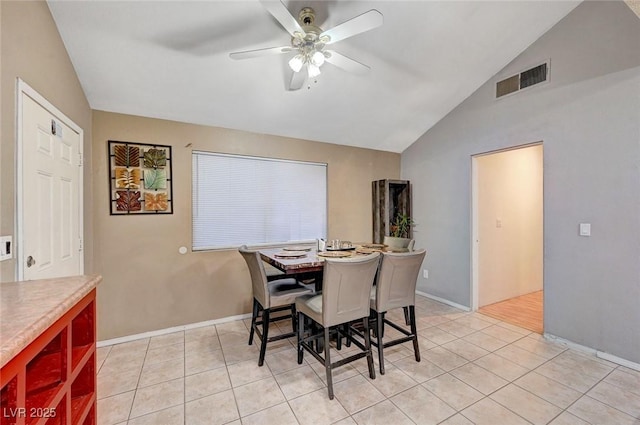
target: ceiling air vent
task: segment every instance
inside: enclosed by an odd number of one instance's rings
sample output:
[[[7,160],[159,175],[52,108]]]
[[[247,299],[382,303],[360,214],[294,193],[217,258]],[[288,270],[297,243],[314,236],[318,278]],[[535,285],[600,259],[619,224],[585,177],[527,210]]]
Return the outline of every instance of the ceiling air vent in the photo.
[[[546,81],[548,78],[548,69],[549,63],[546,62],[542,64],[500,81],[496,85],[496,99],[504,96]]]

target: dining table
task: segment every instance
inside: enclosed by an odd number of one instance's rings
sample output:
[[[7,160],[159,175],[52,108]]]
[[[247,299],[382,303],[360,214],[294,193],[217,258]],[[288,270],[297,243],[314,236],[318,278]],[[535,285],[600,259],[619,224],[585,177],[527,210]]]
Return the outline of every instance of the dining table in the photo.
[[[286,275],[290,275],[300,281],[303,280],[315,281],[315,286],[317,291],[321,290],[324,263],[327,258],[346,258],[363,255],[366,255],[386,249],[384,245],[367,244],[355,244],[349,248],[332,250],[318,251],[317,246],[313,245],[286,246],[282,247],[260,249],[259,252],[262,260],[281,271]]]
[[[316,292],[320,292],[322,288],[324,264],[327,258],[348,258],[362,255],[366,255],[376,252],[381,252],[386,250],[386,245],[370,244],[355,244],[349,248],[332,250],[318,251],[317,245],[310,244],[310,245],[287,246],[274,248],[264,248],[259,250],[260,255],[262,260],[288,275],[301,282],[314,283]],[[317,352],[322,352],[323,348],[323,341],[317,339],[315,347]]]

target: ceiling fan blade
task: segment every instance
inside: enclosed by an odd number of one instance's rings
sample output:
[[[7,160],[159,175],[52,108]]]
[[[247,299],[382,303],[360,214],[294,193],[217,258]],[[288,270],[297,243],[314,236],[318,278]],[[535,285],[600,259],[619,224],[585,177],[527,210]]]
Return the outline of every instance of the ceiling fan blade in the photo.
[[[306,70],[303,70],[299,72],[292,72],[292,76],[290,82],[288,90],[291,91],[299,90],[304,84],[306,80],[307,76]]]
[[[329,53],[325,57],[325,61],[348,72],[362,75],[368,73],[371,69],[370,67],[346,56],[334,51],[330,50],[325,50],[325,53]]]
[[[272,1],[260,0],[263,6],[284,28],[289,34],[295,37],[296,33],[301,33],[304,37],[305,31],[301,27],[297,20],[289,11],[282,1]]]
[[[331,39],[324,44],[331,44],[347,38],[370,30],[380,26],[383,24],[383,15],[378,11],[373,9],[338,25],[322,33],[320,37],[327,36]]]
[[[240,60],[270,55],[283,54],[292,51],[292,48],[289,46],[281,46],[279,47],[275,47],[252,50],[237,52],[230,53],[229,55],[231,59]]]

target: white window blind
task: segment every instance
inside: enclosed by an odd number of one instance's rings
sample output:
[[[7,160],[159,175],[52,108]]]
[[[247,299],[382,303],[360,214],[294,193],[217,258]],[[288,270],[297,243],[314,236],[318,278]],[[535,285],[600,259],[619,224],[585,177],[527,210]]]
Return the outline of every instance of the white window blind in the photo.
[[[200,250],[237,247],[244,244],[253,245],[308,241],[326,237],[327,193],[327,165],[323,164],[193,151],[193,197],[193,250]]]

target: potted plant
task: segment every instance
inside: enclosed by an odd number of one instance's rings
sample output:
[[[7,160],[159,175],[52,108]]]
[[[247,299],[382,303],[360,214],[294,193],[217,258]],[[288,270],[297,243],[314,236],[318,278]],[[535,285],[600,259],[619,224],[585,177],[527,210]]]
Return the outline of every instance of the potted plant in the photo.
[[[404,213],[398,213],[396,216],[390,227],[390,236],[385,236],[384,243],[392,250],[411,250],[410,244],[412,240],[409,236],[410,228],[416,225],[411,217]]]

